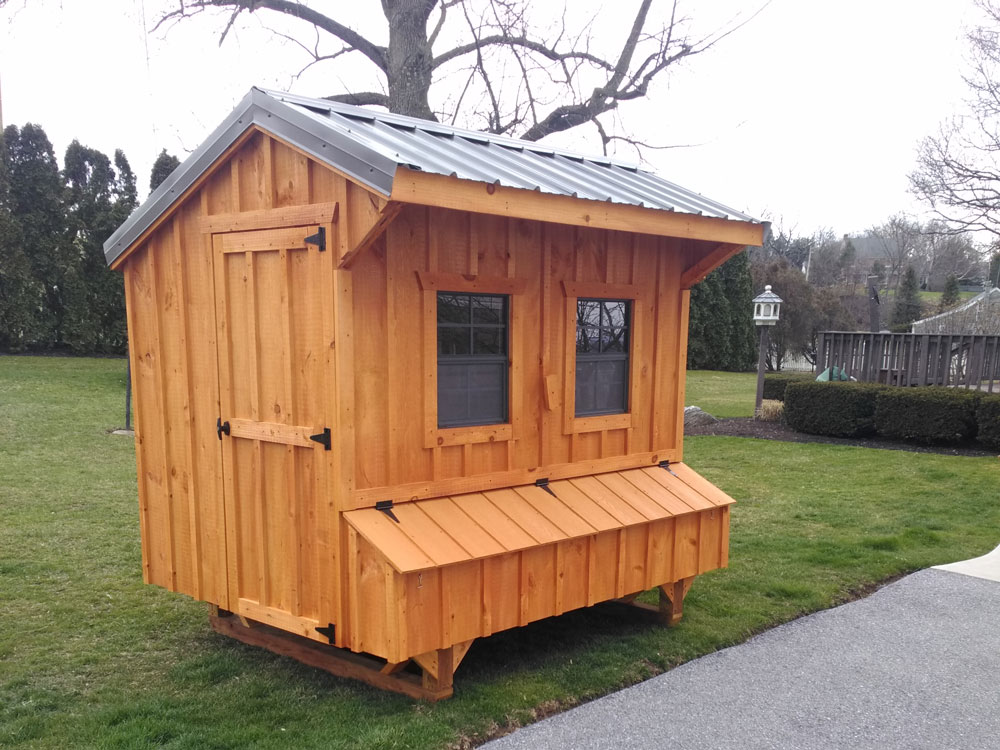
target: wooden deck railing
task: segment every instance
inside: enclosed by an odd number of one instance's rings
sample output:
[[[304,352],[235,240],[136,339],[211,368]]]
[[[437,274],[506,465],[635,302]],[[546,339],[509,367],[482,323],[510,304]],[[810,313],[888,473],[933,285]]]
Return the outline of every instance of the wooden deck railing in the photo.
[[[988,392],[1000,391],[1000,336],[970,335],[943,335],[900,333],[874,333],[829,331],[818,333],[816,371],[821,372],[828,367],[837,366],[859,381],[908,386],[939,385],[981,389]]]

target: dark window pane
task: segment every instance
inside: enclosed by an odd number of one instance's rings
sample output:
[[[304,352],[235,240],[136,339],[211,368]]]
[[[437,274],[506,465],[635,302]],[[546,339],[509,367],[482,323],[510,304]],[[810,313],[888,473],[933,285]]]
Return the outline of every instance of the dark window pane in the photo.
[[[505,362],[470,366],[469,415],[472,420],[481,423],[497,423],[506,421],[504,410],[506,383],[505,372],[507,366]]]
[[[470,323],[470,310],[469,312],[470,299],[468,295],[462,295],[443,293],[438,293],[438,323]]]
[[[575,387],[577,416],[622,413],[628,410],[628,352],[630,301],[579,299],[576,336],[577,352],[576,380]]]
[[[502,325],[506,323],[504,312],[504,306],[505,298],[498,296],[474,296],[472,299],[472,319],[474,324]]]
[[[468,355],[470,352],[470,328],[466,327],[455,327],[441,326],[438,330],[438,352],[442,355]]]
[[[601,352],[615,352],[619,353],[627,351],[627,329],[623,328],[602,330],[601,347]]]
[[[468,387],[467,366],[460,364],[439,364],[438,371],[438,414],[439,424],[443,426],[468,422]]]
[[[575,394],[577,414],[593,413],[595,409],[595,362],[577,362]]]
[[[577,328],[577,352],[586,353],[599,351],[599,327],[583,324]]]
[[[499,355],[504,353],[505,347],[505,329],[501,328],[475,328],[473,335],[473,354],[490,354]]]
[[[578,326],[583,325],[588,325],[596,327],[600,326],[600,302],[596,300],[578,300]]]
[[[500,295],[483,295],[442,292],[438,295],[438,425],[442,427],[503,423],[507,421],[507,340],[508,308],[507,297]]]
[[[627,301],[609,301],[604,303],[604,318],[602,321],[602,326],[608,328],[620,328],[626,326],[626,311]]]

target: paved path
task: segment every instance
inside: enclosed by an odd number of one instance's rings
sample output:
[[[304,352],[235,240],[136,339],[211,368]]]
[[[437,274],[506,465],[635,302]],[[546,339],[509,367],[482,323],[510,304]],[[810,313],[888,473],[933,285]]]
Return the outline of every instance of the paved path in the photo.
[[[784,750],[844,748],[882,750],[997,750],[1000,746],[1000,582],[933,568],[912,574],[863,599],[790,622],[734,647],[697,659],[655,678],[532,725],[484,746],[492,750],[687,748],[710,750],[776,748]]]

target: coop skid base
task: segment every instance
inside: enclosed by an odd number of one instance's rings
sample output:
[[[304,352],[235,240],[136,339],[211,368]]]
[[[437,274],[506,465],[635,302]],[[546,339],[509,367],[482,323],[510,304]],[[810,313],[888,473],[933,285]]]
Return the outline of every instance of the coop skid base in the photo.
[[[422,677],[404,671],[410,660],[394,664],[378,658],[326,645],[213,607],[210,611],[209,619],[212,630],[247,644],[264,648],[274,653],[292,658],[304,664],[321,669],[337,676],[361,681],[378,688],[404,694],[409,697],[433,702],[453,696],[453,673],[467,652],[471,641],[412,658],[422,669]]]
[[[217,632],[250,645],[264,648],[274,653],[292,658],[306,665],[321,669],[339,677],[358,680],[378,688],[400,693],[412,698],[434,702],[453,696],[453,675],[472,644],[471,640],[396,663],[320,643],[226,611],[211,604],[209,611],[210,626]],[[683,616],[683,601],[695,576],[658,587],[659,606],[635,601],[642,591],[608,602],[623,605],[654,613],[662,624],[673,627]],[[404,671],[411,661],[420,667],[422,676]]]

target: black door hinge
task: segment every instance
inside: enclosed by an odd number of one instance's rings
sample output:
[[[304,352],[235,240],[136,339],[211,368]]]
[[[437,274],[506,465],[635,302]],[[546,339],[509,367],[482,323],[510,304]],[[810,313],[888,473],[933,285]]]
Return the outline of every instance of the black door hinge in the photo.
[[[393,500],[376,501],[375,509],[384,513],[390,518],[397,523],[400,523],[399,519],[397,518],[392,509],[393,507]]]
[[[305,238],[304,243],[309,244],[316,245],[319,251],[321,252],[326,250],[326,238],[325,227],[319,227],[316,233]]]
[[[660,468],[664,469],[670,473],[674,476],[677,477],[676,473],[670,468],[670,460],[660,461],[658,465]]]
[[[223,422],[220,416],[217,420],[217,435],[219,440],[222,441],[222,435],[224,432],[227,436],[231,434],[231,427],[228,421]]]
[[[320,433],[308,436],[310,440],[318,443],[324,446],[324,450],[330,451],[332,447],[331,434],[331,429],[327,427]]]
[[[535,486],[539,487],[547,492],[554,497],[556,497],[555,493],[549,486],[549,478],[540,478],[535,481]]]
[[[319,626],[314,629],[318,632],[326,637],[331,645],[335,645],[335,624],[331,623],[326,626]]]

